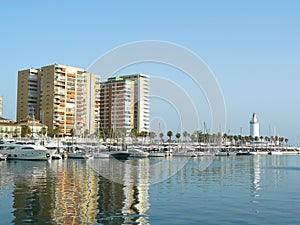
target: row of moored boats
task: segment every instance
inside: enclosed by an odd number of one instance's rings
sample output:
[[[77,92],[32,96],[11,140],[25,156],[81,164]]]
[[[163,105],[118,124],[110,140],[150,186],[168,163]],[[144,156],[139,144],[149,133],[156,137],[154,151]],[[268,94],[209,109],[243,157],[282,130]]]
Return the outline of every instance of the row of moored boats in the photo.
[[[267,154],[271,155],[292,154],[299,154],[299,151],[281,151],[274,149],[267,151],[257,151],[255,150],[251,151],[247,150],[231,151],[227,149],[220,150],[214,147],[205,149],[190,148],[180,149],[171,149],[170,146],[164,146],[160,148],[137,146],[127,146],[125,151],[116,146],[109,146],[98,144],[75,144],[69,143],[65,145],[61,144],[58,142],[51,142],[43,145],[30,141],[14,141],[0,140],[0,160],[43,160],[60,159],[68,157],[69,158],[83,159],[96,158],[109,158],[126,159],[130,157],[133,158],[160,157],[170,156],[179,157],[217,156],[242,155],[246,155]]]

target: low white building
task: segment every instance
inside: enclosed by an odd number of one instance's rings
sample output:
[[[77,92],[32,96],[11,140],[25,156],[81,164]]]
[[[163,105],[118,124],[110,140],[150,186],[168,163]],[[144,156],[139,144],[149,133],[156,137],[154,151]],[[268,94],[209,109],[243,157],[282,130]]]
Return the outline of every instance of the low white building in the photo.
[[[20,137],[21,135],[21,126],[14,121],[12,120],[1,117],[0,118],[0,138],[5,138]]]

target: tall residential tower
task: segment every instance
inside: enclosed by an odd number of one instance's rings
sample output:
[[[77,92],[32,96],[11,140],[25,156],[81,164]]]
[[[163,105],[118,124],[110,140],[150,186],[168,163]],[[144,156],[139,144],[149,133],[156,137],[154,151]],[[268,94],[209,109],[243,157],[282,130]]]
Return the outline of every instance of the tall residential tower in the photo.
[[[17,113],[17,121],[19,122],[24,118],[33,116],[48,126],[50,132],[56,129],[59,131],[58,135],[63,136],[70,136],[74,131],[78,135],[95,133],[97,129],[97,125],[99,118],[99,105],[96,98],[97,94],[97,84],[99,87],[100,77],[78,68],[59,64],[55,64],[35,69],[23,70],[18,72],[18,90]]]
[[[100,122],[99,127],[102,132],[107,129],[119,132],[123,132],[127,135],[130,133],[132,128],[134,128],[134,83],[132,80],[121,78],[109,78],[107,82],[101,83],[100,90]]]
[[[145,74],[130,74],[132,75],[127,75],[121,76],[122,78],[127,79],[134,81],[134,127],[139,133],[143,131],[149,132],[150,122],[149,116],[150,112],[149,113],[150,105],[149,99],[150,91],[150,76]]]

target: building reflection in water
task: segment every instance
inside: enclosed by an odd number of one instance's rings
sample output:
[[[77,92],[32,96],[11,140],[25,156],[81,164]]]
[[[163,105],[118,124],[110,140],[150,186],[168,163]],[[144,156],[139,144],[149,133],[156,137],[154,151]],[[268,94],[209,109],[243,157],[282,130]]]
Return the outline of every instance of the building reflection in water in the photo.
[[[260,182],[261,178],[261,174],[260,161],[261,156],[260,155],[257,155],[253,156],[253,173],[252,177],[253,181],[252,183],[253,183],[252,189],[253,193],[253,198],[257,198],[260,197],[259,191],[261,188]],[[255,201],[256,200],[252,201],[255,202]]]
[[[148,168],[149,159],[139,159],[137,160],[118,162],[115,160],[99,160],[95,162],[101,164],[96,167],[99,168],[109,168],[109,175],[101,176],[99,184],[99,197],[98,201],[99,207],[99,212],[97,218],[97,223],[108,224],[132,224],[130,223],[139,224],[147,224],[148,219],[145,214],[149,207],[150,206],[148,197],[149,183],[149,174],[145,168]],[[123,182],[113,182],[109,177],[117,177]]]
[[[122,184],[114,182],[102,176],[89,165],[90,161],[68,159],[64,161],[40,162],[14,161],[7,162],[4,169],[1,168],[1,174],[8,170],[11,176],[5,180],[14,185],[12,190],[13,206],[12,204],[14,218],[10,223],[19,224],[44,224],[48,223],[61,224],[82,224],[86,223],[117,224],[129,224],[133,223],[138,224],[148,224],[148,219],[146,213],[150,206],[148,196],[149,185],[147,172],[144,167],[149,163],[149,159],[132,160],[131,163],[122,163],[118,174],[123,181]],[[111,160],[99,160],[99,164],[105,162],[108,167]],[[3,178],[1,186],[7,185]]]
[[[55,187],[55,193],[53,205],[53,211],[52,215],[54,220],[56,224],[77,224],[89,222],[94,223],[97,213],[97,187],[98,179],[94,171],[89,169],[88,162],[80,160],[72,160],[70,163],[70,158],[67,163],[64,164],[62,168],[58,170],[57,179]]]

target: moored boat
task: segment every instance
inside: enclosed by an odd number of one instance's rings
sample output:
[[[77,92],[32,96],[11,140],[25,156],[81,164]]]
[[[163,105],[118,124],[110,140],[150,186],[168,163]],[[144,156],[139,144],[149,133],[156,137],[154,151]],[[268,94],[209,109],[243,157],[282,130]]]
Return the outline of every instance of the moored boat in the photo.
[[[149,152],[149,157],[165,157],[165,153],[156,151],[153,151]]]
[[[230,156],[230,153],[229,152],[225,150],[222,150],[218,152],[214,155],[217,156]]]
[[[238,151],[236,154],[237,156],[248,155],[253,155],[248,151]]]
[[[1,152],[0,156],[0,160],[6,160],[7,158],[7,154],[6,153],[2,154]]]
[[[111,158],[112,157],[118,159],[128,159],[128,158],[130,155],[131,154],[125,151],[110,151],[109,153]]]
[[[110,157],[110,153],[107,151],[100,151],[96,152],[93,152],[92,155],[94,158],[109,158]]]
[[[129,155],[130,153],[130,157],[141,158],[145,158],[149,157],[149,153],[147,152],[145,152],[139,149],[134,148],[129,150],[128,151]]]
[[[52,157],[56,150],[50,150],[44,147],[45,146],[30,144],[20,144],[3,141],[0,141],[0,154],[7,154],[7,159],[10,160],[51,160]]]
[[[179,157],[197,157],[197,155],[194,150],[190,150],[186,151],[176,151],[172,153],[172,156]]]
[[[93,158],[93,156],[85,152],[78,151],[76,152],[68,152],[68,158],[75,159],[88,159]]]

